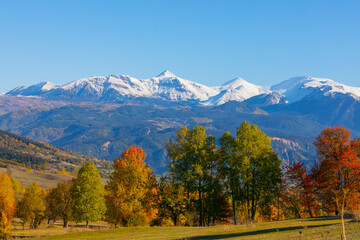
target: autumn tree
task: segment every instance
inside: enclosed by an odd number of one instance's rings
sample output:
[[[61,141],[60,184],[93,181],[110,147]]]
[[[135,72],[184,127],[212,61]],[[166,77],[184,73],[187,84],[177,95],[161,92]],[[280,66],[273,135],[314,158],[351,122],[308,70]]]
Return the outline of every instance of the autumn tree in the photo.
[[[281,184],[280,185],[280,194],[278,197],[277,201],[278,205],[278,209],[281,209],[283,213],[285,218],[293,218],[293,217],[297,218],[301,218],[302,208],[299,198],[293,190],[290,184],[288,178],[284,177]]]
[[[0,239],[6,239],[10,237],[10,234],[12,227],[11,221],[15,212],[15,201],[14,194],[13,185],[10,178],[7,173],[4,173],[0,175]]]
[[[35,229],[41,224],[45,217],[45,208],[46,210],[45,200],[46,192],[35,182],[26,188],[24,195],[20,200],[18,204],[17,215],[22,221],[23,227],[25,223],[30,223],[30,228]]]
[[[86,227],[90,226],[89,225],[89,221],[95,221],[100,220],[104,213],[106,209],[104,199],[104,189],[102,184],[100,175],[98,170],[93,162],[86,162],[79,171],[77,177],[72,180],[71,192],[71,196],[73,200],[73,208],[72,208],[74,219],[77,221],[86,221]]]
[[[215,156],[214,152],[215,148],[215,139],[210,135],[206,135],[204,127],[196,125],[191,131],[186,127],[177,130],[177,137],[174,143],[170,138],[170,141],[166,143],[166,148],[168,152],[168,156],[171,158],[170,169],[170,173],[174,178],[177,181],[182,183],[187,193],[187,198],[197,202],[197,210],[199,214],[199,226],[204,226],[203,209],[205,189],[207,185],[207,181],[213,177],[212,172],[214,168]],[[197,194],[197,199],[194,198]]]
[[[308,168],[303,164],[305,163],[297,162],[286,166],[286,171],[285,175],[287,179],[287,184],[289,188],[290,193],[293,197],[298,199],[300,206],[304,208],[307,213],[312,217],[320,210],[319,202],[317,196],[317,190],[318,188],[314,178],[315,178],[314,173],[308,172]],[[297,217],[301,217],[298,214]]]
[[[70,190],[70,184],[66,182],[61,182],[55,186],[51,189],[50,190],[46,197],[46,211],[48,215],[49,219],[53,219],[54,221],[60,218],[63,222],[63,226],[64,228],[68,226],[68,223],[72,216],[72,211],[73,203]]]
[[[340,212],[343,225],[343,238],[346,239],[343,216],[346,205],[346,201],[359,191],[360,187],[360,163],[357,155],[359,152],[357,147],[358,139],[354,140],[350,139],[350,131],[349,131],[342,127],[331,127],[333,128],[326,127],[316,139],[314,144],[317,149],[319,164],[317,174],[317,180],[322,191],[322,197],[329,202],[334,204],[337,212]]]
[[[126,226],[139,225],[148,221],[155,216],[154,205],[154,197],[157,193],[157,191],[152,173],[148,166],[144,162],[145,158],[145,154],[140,147],[131,146],[123,152],[120,158],[115,159],[113,164],[114,172],[110,177],[110,181],[106,184],[106,199],[107,211],[106,216],[108,222],[118,225]]]
[[[11,178],[12,186],[13,184],[13,189],[15,194],[14,197],[15,195],[15,200],[17,201],[22,197],[24,193],[24,189],[19,181],[13,178]]]

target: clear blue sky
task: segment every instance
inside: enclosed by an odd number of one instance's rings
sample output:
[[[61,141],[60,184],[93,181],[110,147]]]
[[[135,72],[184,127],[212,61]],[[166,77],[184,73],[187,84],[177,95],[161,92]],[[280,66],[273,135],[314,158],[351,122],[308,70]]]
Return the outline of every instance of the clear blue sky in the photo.
[[[0,1],[0,92],[4,92],[20,85],[28,85],[43,81],[49,81],[60,84],[94,75],[125,74],[140,78],[148,78],[154,76],[167,69],[181,77],[207,85],[214,86],[236,77],[241,77],[250,82],[260,85],[271,85],[291,77],[308,75],[318,77],[327,77],[345,84],[360,87],[360,1],[333,0],[288,0],[284,1],[270,0],[207,1],[195,0],[187,1],[183,0],[105,1],[42,1],[33,0],[29,1]]]

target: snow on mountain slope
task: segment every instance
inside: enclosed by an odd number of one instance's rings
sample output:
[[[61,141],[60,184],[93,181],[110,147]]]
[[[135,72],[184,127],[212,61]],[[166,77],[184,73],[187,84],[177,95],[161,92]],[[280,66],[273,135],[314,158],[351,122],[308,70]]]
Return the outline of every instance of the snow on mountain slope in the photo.
[[[16,95],[39,95],[43,93],[47,92],[60,86],[49,82],[40,82],[40,83],[30,86],[24,86],[18,87],[14,89],[7,93],[7,94]]]
[[[152,81],[153,87],[153,92],[162,98],[167,99],[174,101],[180,101],[192,99],[197,100],[203,101],[208,99],[209,97],[213,96],[218,93],[215,89],[187,80],[180,78],[176,76],[172,73],[167,70],[162,73],[156,77],[149,79],[149,81]]]
[[[343,84],[338,83],[330,79],[322,78],[316,78],[307,76],[305,77],[297,77],[286,80],[278,84],[271,87],[271,91],[277,92],[283,95],[289,103],[298,101],[309,95],[309,94],[321,92],[325,96],[336,93],[349,94],[356,98],[360,98],[360,88],[347,86]]]
[[[181,78],[166,70],[158,76],[147,79],[137,79],[127,75],[112,75],[105,77],[95,76],[74,81],[64,85],[58,85],[48,82],[43,82],[30,86],[24,86],[16,88],[6,94],[12,95],[35,96],[45,96],[57,99],[58,98],[84,99],[91,100],[108,100],[115,101],[120,99],[144,97],[149,98],[156,98],[168,101],[185,101],[192,100],[199,101],[200,104],[208,106],[224,104],[229,101],[243,101],[258,96],[260,97],[250,101],[261,102],[265,102],[262,104],[275,104],[280,101],[280,98],[290,102],[295,102],[311,94],[328,95],[336,93],[349,94],[355,98],[360,99],[360,88],[352,87],[337,83],[330,79],[307,77],[298,77],[289,79],[271,87],[265,87],[256,85],[248,82],[241,78],[236,78],[223,84],[220,86],[210,87]],[[281,96],[270,95],[274,93],[279,94]]]
[[[244,101],[246,102],[246,103],[258,105],[266,105],[264,106],[279,104],[279,103],[283,103],[283,98],[281,94],[276,92],[272,92],[268,94],[262,94],[254,96]]]
[[[213,89],[219,93],[210,98],[202,104],[207,105],[220,105],[225,103],[229,101],[240,101],[240,102],[257,95],[266,93],[270,93],[270,87],[266,87],[258,86],[248,82],[241,78],[236,78],[229,81],[218,87],[213,87]]]

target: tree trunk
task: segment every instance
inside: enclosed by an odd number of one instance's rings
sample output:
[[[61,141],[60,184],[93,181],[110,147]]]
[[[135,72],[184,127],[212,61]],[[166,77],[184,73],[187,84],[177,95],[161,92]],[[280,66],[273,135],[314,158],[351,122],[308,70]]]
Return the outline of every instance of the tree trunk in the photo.
[[[256,213],[256,206],[255,193],[252,193],[251,206],[251,222],[254,222]]]
[[[247,206],[247,223],[251,222],[250,221],[250,197],[249,188],[247,185],[247,192],[246,196]]]
[[[236,219],[236,215],[235,202],[234,196],[232,194],[232,203],[233,213],[234,221],[234,225],[237,225]]]
[[[63,219],[63,228],[67,228],[68,226],[68,220],[67,219]]]
[[[311,219],[313,217],[312,210],[310,208],[308,209]]]
[[[203,225],[202,210],[202,201],[201,186],[201,182],[199,182],[199,226],[202,227]]]
[[[86,220],[86,228],[90,227],[89,226],[89,222],[90,221]]]
[[[342,229],[343,233],[342,238],[344,240],[346,240],[345,226],[344,221],[344,203],[343,201],[341,209],[341,213]]]

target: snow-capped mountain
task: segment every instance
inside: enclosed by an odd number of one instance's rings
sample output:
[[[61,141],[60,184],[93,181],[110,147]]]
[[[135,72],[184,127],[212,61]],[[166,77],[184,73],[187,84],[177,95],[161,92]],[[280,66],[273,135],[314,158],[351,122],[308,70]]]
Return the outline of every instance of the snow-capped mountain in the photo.
[[[49,82],[40,82],[40,83],[30,86],[24,86],[18,87],[14,89],[7,93],[7,94],[16,95],[22,95],[27,96],[36,95],[40,95],[45,93],[49,91],[58,87],[60,86]]]
[[[329,96],[336,93],[352,95],[353,98],[359,99],[360,95],[360,88],[347,86],[343,84],[338,83],[330,79],[322,78],[316,78],[308,76],[304,77],[297,77],[286,80],[278,84],[271,87],[272,92],[277,92],[284,96],[289,103],[295,102],[300,100],[309,95],[314,94],[321,94],[325,96]]]
[[[289,79],[271,87],[258,86],[248,82],[241,78],[236,78],[225,83],[220,86],[210,87],[181,78],[166,70],[158,76],[147,79],[139,79],[126,75],[112,75],[105,77],[95,76],[74,81],[64,85],[58,85],[48,82],[44,82],[29,86],[24,86],[16,88],[6,94],[11,95],[36,96],[44,96],[52,99],[95,100],[100,100],[115,101],[130,98],[152,98],[175,102],[185,102],[190,100],[197,101],[199,104],[207,106],[220,105],[230,101],[237,101],[241,102],[249,99],[248,102],[254,104],[271,105],[281,103],[292,103],[298,101],[311,94],[329,96],[336,94],[347,94],[358,100],[360,99],[360,88],[352,87],[335,82],[330,79],[307,77],[297,77]]]
[[[236,78],[229,81],[218,87],[213,87],[218,93],[207,100],[202,104],[209,105],[220,105],[225,103],[229,101],[239,101],[241,102],[247,99],[261,94],[270,93],[270,87],[266,87],[258,86],[248,82],[241,78]]]

